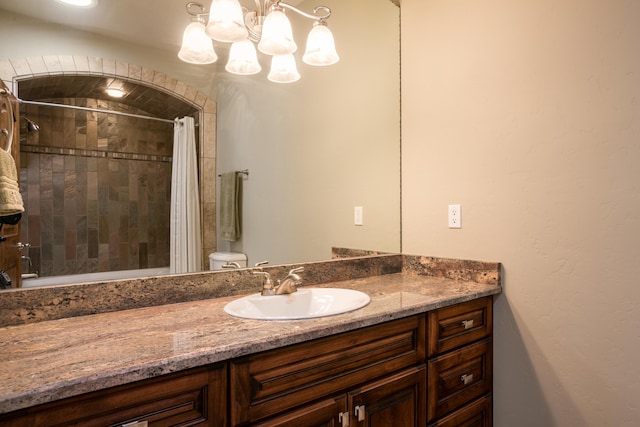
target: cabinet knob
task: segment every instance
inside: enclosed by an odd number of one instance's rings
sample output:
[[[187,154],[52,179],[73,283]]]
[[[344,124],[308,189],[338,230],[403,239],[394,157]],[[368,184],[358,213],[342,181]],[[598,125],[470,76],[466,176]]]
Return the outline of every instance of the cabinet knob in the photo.
[[[465,330],[472,328],[474,325],[474,320],[472,319],[470,320],[463,320],[461,323],[461,324]]]
[[[473,374],[465,374],[461,376],[461,381],[465,386],[473,381]]]
[[[341,427],[349,427],[349,413],[347,412],[340,412],[338,417],[339,421]]]
[[[366,414],[365,411],[365,405],[357,405],[359,406],[355,406],[354,412],[356,417],[358,421],[364,421],[365,419]]]

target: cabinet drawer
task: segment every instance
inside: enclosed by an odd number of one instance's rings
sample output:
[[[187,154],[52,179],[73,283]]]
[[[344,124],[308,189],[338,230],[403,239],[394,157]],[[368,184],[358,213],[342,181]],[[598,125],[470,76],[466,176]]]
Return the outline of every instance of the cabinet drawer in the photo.
[[[449,415],[429,425],[429,427],[492,427],[492,404],[491,395],[487,395],[463,407]]]
[[[459,304],[429,312],[428,357],[456,348],[491,335],[492,329],[492,297],[487,297],[481,299]]]
[[[147,421],[149,426],[224,426],[226,421],[226,399],[225,394],[226,370],[224,365],[220,365],[215,369],[199,368],[90,393],[38,406],[4,416],[0,416],[0,424],[4,426],[53,426],[57,425],[74,426],[102,426],[119,425],[139,421]]]
[[[481,396],[491,391],[492,385],[492,340],[488,338],[484,340],[430,360],[428,364],[428,417],[429,421],[436,419]]]
[[[230,363],[231,419],[232,425],[257,421],[315,400],[341,392],[357,385],[419,363],[424,363],[425,355],[424,343],[425,317],[421,315],[390,322],[257,354],[234,360]]]

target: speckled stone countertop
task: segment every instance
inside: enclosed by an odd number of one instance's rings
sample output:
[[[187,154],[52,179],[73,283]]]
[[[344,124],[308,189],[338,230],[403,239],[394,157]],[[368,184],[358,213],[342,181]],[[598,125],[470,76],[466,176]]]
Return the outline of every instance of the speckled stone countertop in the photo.
[[[82,316],[0,328],[0,340],[3,349],[0,353],[0,414],[67,397],[279,347],[364,327],[501,292],[501,284],[449,279],[404,272],[339,282],[325,283],[320,286],[358,289],[371,295],[370,305],[356,311],[324,318],[292,321],[260,321],[235,318],[224,313],[223,306],[237,296],[202,300]]]

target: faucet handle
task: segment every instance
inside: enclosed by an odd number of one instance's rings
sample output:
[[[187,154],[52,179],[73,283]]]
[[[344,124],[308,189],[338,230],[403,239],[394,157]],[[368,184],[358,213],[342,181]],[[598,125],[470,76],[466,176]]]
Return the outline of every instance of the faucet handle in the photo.
[[[300,272],[304,271],[304,267],[302,266],[293,269],[289,271],[289,275],[295,274]]]
[[[224,269],[240,269],[241,267],[239,263],[235,262],[227,262],[227,263],[221,266]]]
[[[264,277],[265,278],[264,281],[267,282],[271,282],[271,278],[269,273],[268,272],[260,271],[252,271],[252,275],[259,275]]]
[[[259,267],[263,265],[269,264],[269,261],[259,261],[261,262],[257,262],[254,266],[255,267]]]
[[[269,273],[262,271],[252,271],[252,275],[258,275],[263,276],[262,290],[261,291],[262,295],[270,295],[274,293],[274,289],[273,282]]]

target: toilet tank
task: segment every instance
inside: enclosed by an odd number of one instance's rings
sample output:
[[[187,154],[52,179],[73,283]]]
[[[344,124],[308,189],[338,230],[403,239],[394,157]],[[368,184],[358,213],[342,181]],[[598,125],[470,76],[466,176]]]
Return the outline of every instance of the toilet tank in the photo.
[[[242,253],[232,252],[214,252],[209,255],[210,265],[210,270],[222,270],[222,266],[229,263],[234,262],[240,265],[241,269],[247,266],[247,259],[246,255]]]

